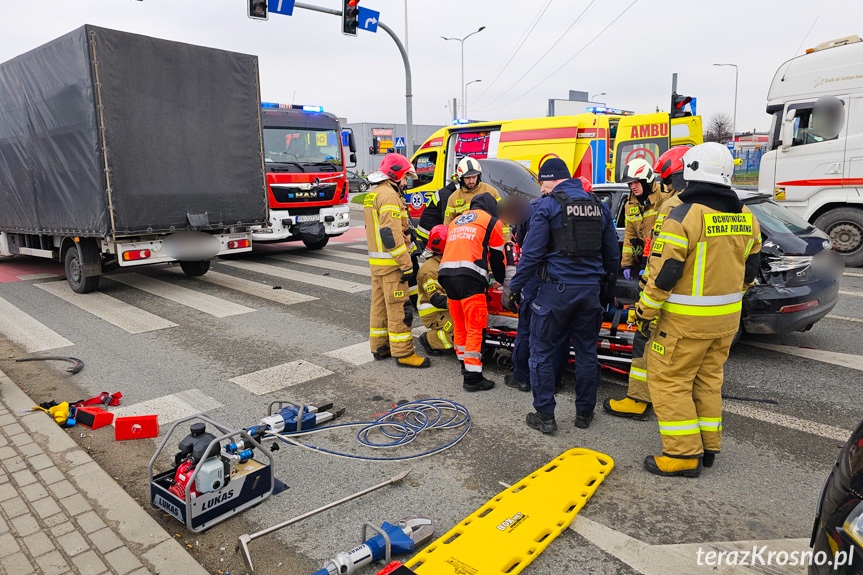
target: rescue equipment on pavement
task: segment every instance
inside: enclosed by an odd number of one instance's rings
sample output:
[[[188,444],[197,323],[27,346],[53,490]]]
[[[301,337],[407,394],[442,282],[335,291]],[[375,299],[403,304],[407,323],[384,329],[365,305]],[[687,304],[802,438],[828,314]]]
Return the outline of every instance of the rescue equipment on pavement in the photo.
[[[82,360],[73,357],[51,356],[34,356],[36,357],[19,358],[14,361],[19,362],[48,361],[64,361],[72,364],[73,365],[66,370],[71,374],[76,374],[83,370],[84,364]]]
[[[254,540],[330,509],[337,506],[372,492],[391,484],[397,484],[413,470],[409,469],[378,484],[308,512],[252,534],[244,534],[239,537],[235,550],[242,553],[245,564],[250,572],[254,572],[254,567],[252,562],[248,545]]]
[[[412,553],[434,535],[434,528],[430,519],[413,517],[405,519],[392,524],[385,521],[380,529],[373,524],[366,521],[363,525],[361,539],[365,542],[350,551],[340,553],[326,563],[324,567],[312,575],[353,575],[357,569],[376,561],[384,560],[389,564],[393,555]],[[366,528],[370,528],[379,533],[370,539],[366,540]]]
[[[517,574],[530,564],[572,521],[614,466],[613,460],[606,455],[586,449],[576,448],[566,452],[495,497],[407,562],[405,566],[419,575],[447,573],[468,573],[472,575]]]
[[[271,495],[276,484],[273,472],[273,459],[270,453],[262,449],[260,442],[245,430],[234,430],[221,425],[200,413],[174,422],[159,445],[148,465],[151,504],[163,510],[185,524],[190,531],[198,533],[263,501]],[[179,444],[179,450],[174,456],[172,469],[154,475],[154,464],[172,436],[177,427],[193,420],[201,420],[190,426],[190,433]],[[207,432],[207,424],[216,430],[218,435]]]
[[[79,400],[74,402],[57,402],[52,400],[44,402],[25,411],[43,411],[49,414],[55,421],[59,425],[63,427],[73,427],[76,423],[76,412],[79,407],[97,405],[99,404],[113,406],[119,405],[123,393],[117,392],[111,395],[107,392],[103,392],[92,398]],[[26,358],[22,361],[27,361],[39,359],[59,359],[46,357],[47,358]],[[76,373],[75,368],[71,368],[69,373]],[[67,358],[73,361],[74,358]]]

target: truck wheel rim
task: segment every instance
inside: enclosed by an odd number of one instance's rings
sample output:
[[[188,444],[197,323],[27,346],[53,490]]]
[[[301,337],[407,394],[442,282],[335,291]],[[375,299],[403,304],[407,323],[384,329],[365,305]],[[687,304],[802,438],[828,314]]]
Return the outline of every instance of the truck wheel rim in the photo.
[[[844,222],[833,227],[830,232],[830,237],[835,249],[841,253],[846,254],[854,252],[859,250],[863,244],[863,229],[856,225],[850,222]]]
[[[70,263],[70,271],[72,278],[72,280],[76,283],[80,282],[81,271],[80,264],[78,258],[73,258]]]

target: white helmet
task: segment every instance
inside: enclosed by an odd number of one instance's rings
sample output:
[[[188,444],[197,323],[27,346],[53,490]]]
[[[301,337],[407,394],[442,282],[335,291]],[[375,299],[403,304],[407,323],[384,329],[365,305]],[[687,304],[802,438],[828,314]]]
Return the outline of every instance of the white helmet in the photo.
[[[683,157],[684,168],[683,175],[686,182],[698,182],[713,183],[731,188],[734,168],[734,160],[730,151],[723,145],[714,142],[710,142],[695,146],[685,153]]]
[[[626,164],[620,183],[625,183],[642,180],[646,182],[651,185],[655,179],[655,171],[649,162],[641,156],[632,160]]]
[[[482,169],[479,162],[474,158],[470,157],[466,157],[459,161],[457,168],[457,175],[460,180],[467,176],[481,175]]]

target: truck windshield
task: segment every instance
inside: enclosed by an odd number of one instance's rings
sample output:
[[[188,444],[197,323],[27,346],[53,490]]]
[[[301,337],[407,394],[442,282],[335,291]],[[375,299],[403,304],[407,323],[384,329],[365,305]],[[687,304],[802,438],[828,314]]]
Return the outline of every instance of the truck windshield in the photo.
[[[317,130],[277,127],[264,127],[265,163],[270,164],[280,164],[297,165],[301,169],[303,165],[313,165],[322,167],[331,166],[331,171],[342,169],[342,148],[341,141],[338,131],[334,129]]]

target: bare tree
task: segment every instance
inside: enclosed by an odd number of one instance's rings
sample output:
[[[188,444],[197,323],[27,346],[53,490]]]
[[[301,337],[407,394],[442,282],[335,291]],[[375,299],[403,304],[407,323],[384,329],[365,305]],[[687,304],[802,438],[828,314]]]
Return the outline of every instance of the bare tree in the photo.
[[[710,116],[704,136],[704,142],[711,142],[726,143],[732,136],[732,120],[730,114],[723,112],[717,112]]]

